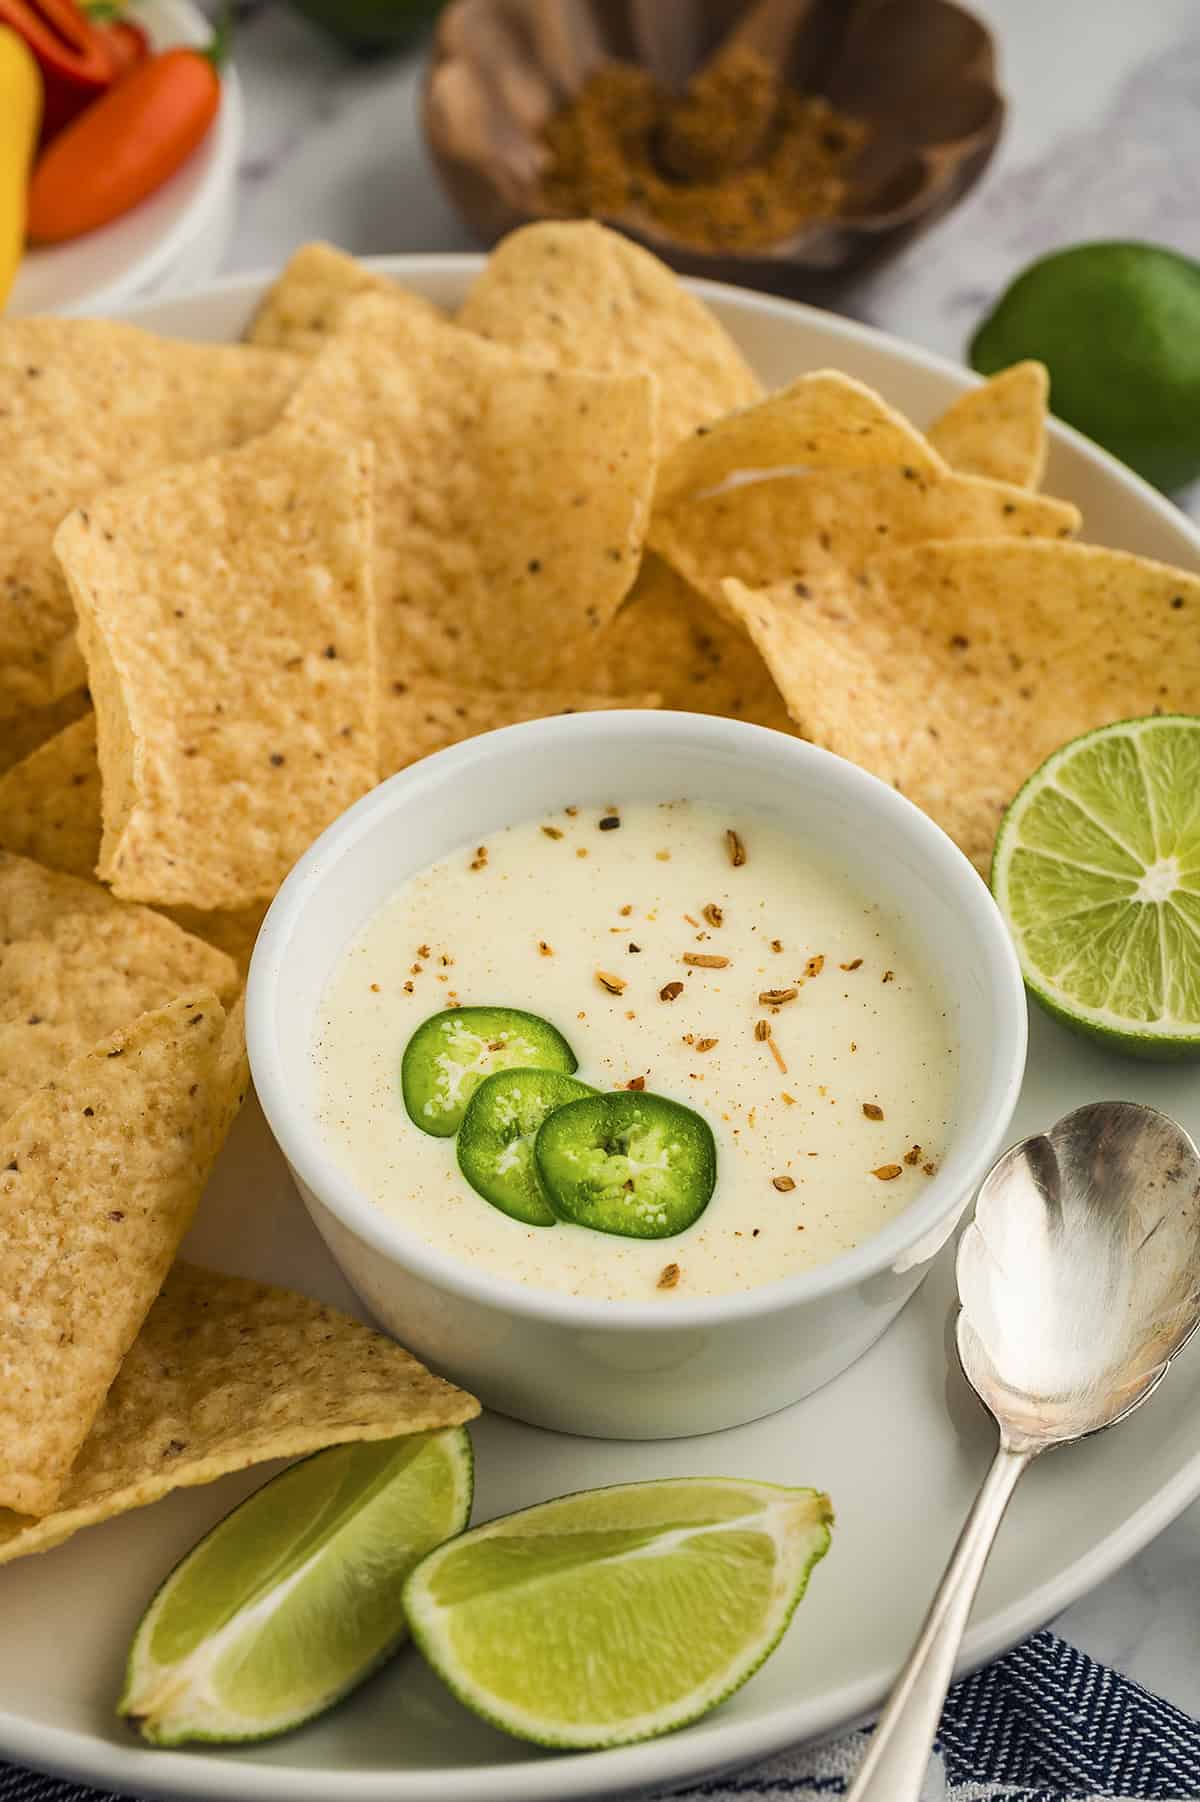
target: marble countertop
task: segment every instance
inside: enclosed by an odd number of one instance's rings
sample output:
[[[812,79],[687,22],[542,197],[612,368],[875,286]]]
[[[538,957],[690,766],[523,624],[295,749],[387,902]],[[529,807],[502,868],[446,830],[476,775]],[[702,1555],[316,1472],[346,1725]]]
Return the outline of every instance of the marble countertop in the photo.
[[[856,317],[954,357],[993,295],[1032,257],[1062,243],[1097,237],[1149,238],[1200,257],[1200,210],[1195,203],[1196,94],[1200,91],[1200,10],[1192,0],[973,0],[997,32],[1012,116],[1001,146],[982,185],[949,219],[854,291],[846,308]],[[475,248],[439,191],[424,155],[417,117],[420,58],[357,64],[285,7],[244,0],[238,9],[236,54],[247,105],[247,135],[240,175],[237,227],[225,263],[229,271],[276,267],[303,240],[323,236],[359,254]],[[1200,1502],[1127,1567],[1053,1623],[1065,1638],[1200,1717]]]

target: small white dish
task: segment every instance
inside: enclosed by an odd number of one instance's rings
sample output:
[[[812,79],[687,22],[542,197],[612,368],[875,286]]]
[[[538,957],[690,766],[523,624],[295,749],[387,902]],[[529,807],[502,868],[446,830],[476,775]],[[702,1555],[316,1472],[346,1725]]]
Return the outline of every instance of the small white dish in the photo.
[[[123,1794],[234,1802],[580,1802],[678,1787],[860,1721],[880,1704],[910,1643],[991,1453],[990,1426],[952,1362],[953,1257],[949,1246],[884,1338],[841,1377],[795,1407],[705,1441],[616,1443],[549,1433],[489,1414],[475,1424],[477,1522],[579,1488],[662,1476],[728,1473],[828,1489],[838,1510],[833,1546],[780,1648],[747,1686],[704,1720],[662,1739],[602,1753],[556,1756],[535,1752],[464,1711],[409,1648],[338,1709],[298,1733],[255,1747],[158,1751],[135,1743],[113,1713],[130,1637],[155,1588],[192,1545],[276,1467],[251,1469],[85,1532],[51,1553],[0,1569],[0,1757]],[[958,1668],[961,1675],[1017,1643],[1128,1561],[1200,1494],[1200,1342],[1179,1357],[1170,1381],[1119,1435],[1082,1444],[1067,1458],[1041,1460],[1015,1499],[986,1572]],[[357,1304],[303,1209],[257,1106],[248,1106],[219,1161],[184,1253],[215,1268],[293,1287],[353,1312]],[[836,366],[877,388],[922,424],[977,381],[944,359],[828,312],[712,284],[694,284],[770,386],[808,369]],[[1028,1068],[1009,1138],[1025,1137],[1087,1101],[1118,1096],[1163,1108],[1200,1139],[1200,1103],[1195,1066],[1134,1063],[1069,1034],[1033,1010]],[[1080,435],[1052,421],[1046,488],[1083,508],[1087,538],[1200,570],[1200,537],[1184,514]],[[238,337],[275,272],[227,278],[191,295],[129,311],[132,321],[157,332],[216,342]],[[377,270],[447,307],[459,304],[482,258],[434,255],[374,259]]]
[[[26,250],[4,314],[8,317],[47,313],[100,314],[209,281],[220,266],[233,228],[236,177],[242,139],[242,101],[235,68],[227,63],[222,71],[221,109],[207,137],[186,164],[159,190],[114,223],[65,244]],[[212,37],[212,24],[191,0],[144,0],[135,14],[157,51],[181,44],[205,45]]]
[[[538,1426],[602,1437],[663,1439],[736,1426],[792,1403],[840,1374],[885,1330],[929,1268],[999,1149],[1020,1089],[1027,1039],[1026,998],[1009,936],[985,884],[945,834],[893,788],[817,747],[759,727],[701,714],[616,711],[564,715],[476,737],[402,772],[364,797],[318,839],[284,883],[257,942],[247,989],[247,1038],[256,1092],[315,1223],[349,1282],[375,1317],[432,1366],[477,1393],[486,1405]],[[885,901],[946,1005],[960,1060],[954,1123],[937,1171],[916,1201],[862,1245],[821,1266],[737,1294],[646,1302],[599,1300],[556,1294],[491,1273],[434,1248],[371,1201],[338,1163],[315,1118],[312,1048],[316,1010],[334,966],[355,934],[407,878],[465,844],[483,841],[505,826],[575,804],[654,802],[680,795],[739,815],[761,812],[845,876],[865,899]]]

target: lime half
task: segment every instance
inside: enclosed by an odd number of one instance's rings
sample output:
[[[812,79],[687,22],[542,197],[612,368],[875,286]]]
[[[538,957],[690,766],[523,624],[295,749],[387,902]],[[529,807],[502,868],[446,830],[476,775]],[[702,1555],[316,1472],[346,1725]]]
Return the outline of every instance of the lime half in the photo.
[[[992,866],[991,887],[1011,929],[1027,985],[1037,1000],[1067,1025],[1135,1055],[1161,1058],[1200,1057],[1200,717],[1158,716],[1105,726],[1066,745],[1045,762],[1022,788],[1001,823]]]
[[[594,1748],[645,1739],[695,1720],[737,1689],[775,1648],[804,1592],[810,1570],[828,1549],[832,1511],[827,1497],[812,1490],[730,1479],[675,1479],[627,1485],[574,1494],[489,1523],[433,1553],[411,1575],[403,1597],[414,1639],[444,1681],[469,1708],[519,1738],[554,1747]]]
[[[373,1442],[337,1446],[291,1466],[219,1523],[176,1568],[156,1596],[134,1636],[118,1713],[129,1718],[148,1742],[169,1747],[189,1740],[240,1741],[264,1738],[297,1726],[343,1696],[389,1655],[406,1635],[400,1592],[416,1561],[467,1524],[472,1494],[472,1449],[464,1428]]]

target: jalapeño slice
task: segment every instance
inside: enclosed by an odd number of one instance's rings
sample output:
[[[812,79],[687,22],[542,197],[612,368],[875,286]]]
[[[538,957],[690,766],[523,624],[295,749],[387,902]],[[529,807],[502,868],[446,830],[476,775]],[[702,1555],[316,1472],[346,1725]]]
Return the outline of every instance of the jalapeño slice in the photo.
[[[450,1137],[457,1131],[472,1095],[486,1077],[504,1068],[531,1067],[572,1074],[578,1063],[568,1043],[553,1025],[533,1014],[504,1007],[464,1007],[435,1014],[419,1025],[404,1051],[401,1067],[401,1085],[405,1108],[416,1126],[433,1136]]]
[[[696,1112],[676,1102],[647,1092],[622,1091],[572,1101],[548,1116],[535,1139],[536,1160],[551,1206],[560,1219],[612,1234],[651,1239],[670,1237],[693,1225],[710,1200],[716,1181],[716,1146],[710,1127]]]
[[[488,1202],[514,1219],[533,1226],[555,1226],[557,1217],[549,1205],[533,1152],[534,1139],[545,1118],[564,1104],[595,1093],[588,1085],[555,1070],[511,1068],[487,1077],[476,1089],[466,1109],[457,1141],[458,1164],[469,1185]]]

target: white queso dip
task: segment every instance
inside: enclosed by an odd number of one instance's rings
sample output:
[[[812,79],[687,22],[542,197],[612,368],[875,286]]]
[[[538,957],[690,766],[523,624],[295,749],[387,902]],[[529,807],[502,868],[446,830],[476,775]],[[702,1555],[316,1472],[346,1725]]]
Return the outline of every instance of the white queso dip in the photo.
[[[339,959],[318,1010],[312,1064],[319,1120],[337,1161],[381,1210],[448,1256],[536,1287],[591,1297],[662,1301],[743,1290],[825,1262],[859,1244],[914,1202],[936,1169],[952,1123],[957,1081],[956,1038],[946,1004],[895,918],[785,829],[750,812],[733,819],[697,802],[569,809],[503,829],[412,876],[375,914]]]

